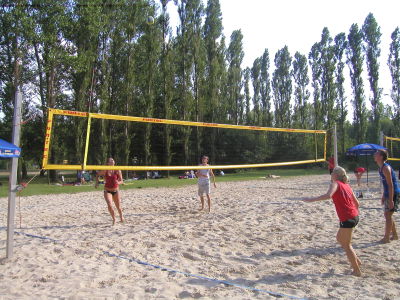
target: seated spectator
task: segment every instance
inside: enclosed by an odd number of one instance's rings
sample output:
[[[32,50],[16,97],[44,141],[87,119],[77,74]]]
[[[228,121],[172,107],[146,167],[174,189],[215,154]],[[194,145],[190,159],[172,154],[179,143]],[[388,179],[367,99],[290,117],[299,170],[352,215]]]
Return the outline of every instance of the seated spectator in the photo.
[[[157,172],[159,171],[153,171],[152,176],[153,179],[158,179],[163,177]]]
[[[190,175],[189,171],[185,171],[183,175],[178,177],[180,179],[188,179]]]
[[[84,171],[82,172],[82,176],[86,182],[90,182],[91,180],[91,176],[90,172]]]
[[[85,182],[85,180],[83,174],[84,171],[82,171],[78,170],[77,173],[77,183],[80,184],[84,184]]]

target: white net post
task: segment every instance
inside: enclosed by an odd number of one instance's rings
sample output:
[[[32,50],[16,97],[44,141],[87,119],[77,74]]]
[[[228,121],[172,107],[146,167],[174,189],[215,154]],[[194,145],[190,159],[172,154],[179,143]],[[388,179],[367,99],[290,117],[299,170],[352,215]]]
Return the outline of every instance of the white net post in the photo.
[[[14,229],[15,225],[15,209],[16,205],[15,201],[16,197],[17,179],[18,158],[12,158],[12,163],[10,175],[9,180],[9,189],[8,208],[7,235],[6,254],[6,258],[10,259],[13,255]],[[12,142],[15,146],[19,147],[20,137],[20,133],[22,105],[22,93],[18,86],[15,95],[14,110],[13,125],[12,138]]]

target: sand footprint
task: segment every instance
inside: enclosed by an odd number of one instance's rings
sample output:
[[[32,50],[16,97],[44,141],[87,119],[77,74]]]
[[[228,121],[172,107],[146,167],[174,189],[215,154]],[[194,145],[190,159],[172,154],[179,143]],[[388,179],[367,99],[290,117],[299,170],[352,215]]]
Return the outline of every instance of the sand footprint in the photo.
[[[196,261],[200,260],[200,259],[196,257],[189,253],[185,252],[181,255],[185,258],[191,260]]]

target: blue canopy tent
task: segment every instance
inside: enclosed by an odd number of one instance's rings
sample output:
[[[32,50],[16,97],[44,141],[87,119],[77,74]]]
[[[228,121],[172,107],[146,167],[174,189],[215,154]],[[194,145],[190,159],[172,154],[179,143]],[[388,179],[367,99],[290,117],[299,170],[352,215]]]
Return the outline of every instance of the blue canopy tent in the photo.
[[[18,147],[4,140],[0,139],[0,158],[12,158],[19,157],[21,152],[21,149]]]
[[[388,150],[384,147],[376,144],[364,143],[365,144],[360,144],[348,149],[346,153],[347,156],[357,156],[355,157],[361,156],[365,156],[366,160],[367,176],[367,187],[368,185],[368,163],[367,156],[375,154],[376,151],[381,149],[386,150]]]

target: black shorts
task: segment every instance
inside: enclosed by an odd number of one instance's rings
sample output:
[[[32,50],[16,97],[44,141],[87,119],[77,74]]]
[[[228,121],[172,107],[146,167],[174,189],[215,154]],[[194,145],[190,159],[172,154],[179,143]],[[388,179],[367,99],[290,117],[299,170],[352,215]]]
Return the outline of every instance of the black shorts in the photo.
[[[111,191],[105,190],[105,192],[111,194],[113,196],[119,192],[117,191]]]
[[[347,221],[340,222],[340,228],[352,228],[356,227],[359,221],[359,216],[357,216],[351,219],[345,220]]]

